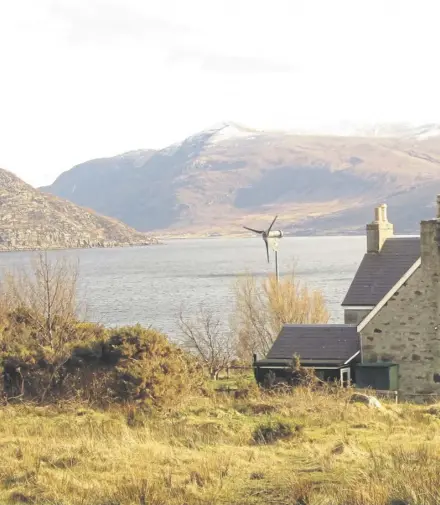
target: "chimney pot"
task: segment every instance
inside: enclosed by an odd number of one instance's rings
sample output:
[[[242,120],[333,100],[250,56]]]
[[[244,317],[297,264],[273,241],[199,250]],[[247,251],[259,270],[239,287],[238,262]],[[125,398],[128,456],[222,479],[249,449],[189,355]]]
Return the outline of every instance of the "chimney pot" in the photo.
[[[376,206],[374,210],[375,214],[375,222],[380,222],[381,220],[381,210],[379,206],[377,208]]]
[[[393,225],[388,221],[387,214],[387,206],[385,203],[375,207],[375,220],[371,223],[367,225],[367,252],[378,253],[387,239],[393,236]]]
[[[431,276],[433,271],[434,272],[440,273],[440,245],[439,241],[440,235],[440,193],[436,197],[436,217],[433,219],[421,221],[420,232],[421,256],[422,266],[430,271],[429,275]]]
[[[387,222],[388,221],[387,216],[387,204],[383,204],[381,205],[382,213],[382,220],[383,222]]]

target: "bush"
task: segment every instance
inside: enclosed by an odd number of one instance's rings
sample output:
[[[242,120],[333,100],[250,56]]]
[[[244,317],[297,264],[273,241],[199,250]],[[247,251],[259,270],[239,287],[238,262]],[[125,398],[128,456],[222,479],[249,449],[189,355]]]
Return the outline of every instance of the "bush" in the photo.
[[[78,307],[76,296],[76,286],[78,275],[78,266],[62,258],[55,261],[50,260],[46,253],[41,253],[32,263],[30,270],[25,268],[14,272],[7,272],[2,279],[0,295],[0,362],[3,367],[4,390],[7,397],[33,398],[43,400],[50,394],[60,394],[64,388],[66,376],[66,367],[74,347],[89,343],[95,338],[103,333],[104,329],[97,325],[81,326],[77,319]]]
[[[324,382],[317,378],[315,373],[313,369],[308,369],[301,366],[300,359],[299,355],[294,355],[291,366],[291,376],[289,379],[290,384],[297,386],[315,386]]]
[[[259,387],[255,381],[247,377],[243,376],[239,376],[236,381],[237,388],[234,394],[236,399],[243,399],[254,398],[259,397],[260,393]]]
[[[0,332],[0,363],[3,373],[3,387],[5,396],[9,398],[19,397],[23,399],[42,400],[52,396],[72,395],[72,368],[76,368],[74,355],[75,349],[85,345],[90,346],[105,336],[105,329],[99,325],[93,324],[86,325],[73,321],[62,324],[53,323],[53,333],[61,337],[68,332],[68,338],[63,346],[62,352],[51,347],[44,345],[40,339],[40,325],[35,322],[35,318],[28,319],[26,309],[20,308],[11,311],[3,317],[3,323]]]
[[[165,335],[152,329],[144,329],[140,325],[110,330],[94,323],[83,323],[78,320],[79,308],[76,299],[76,284],[78,276],[78,267],[63,259],[52,261],[47,254],[40,254],[30,269],[5,274],[0,292],[0,364],[3,374],[3,395],[8,400],[19,398],[23,400],[52,401],[74,398],[104,404],[111,401],[122,402],[133,402],[156,407],[173,403],[200,384],[200,374],[197,360],[168,341]]]
[[[290,424],[280,421],[271,421],[259,424],[254,430],[252,436],[253,442],[257,444],[270,444],[275,442],[278,440],[284,440],[292,438],[299,429],[296,426],[295,428]]]
[[[193,389],[201,385],[201,371],[197,365],[196,360],[168,341],[165,335],[153,329],[145,329],[139,326],[121,328],[113,331],[104,347],[103,361],[116,365],[107,384],[110,395],[113,399],[120,402],[137,402],[147,406],[153,406],[157,407],[174,403]]]
[[[97,325],[80,323],[77,327],[77,335],[78,345],[72,349],[70,356],[61,363],[54,364],[47,361],[40,346],[32,346],[32,330],[24,325],[23,332],[28,338],[17,339],[17,345],[3,350],[4,390],[7,397],[17,397],[34,400],[51,400],[75,398],[101,404],[113,402],[126,403],[134,402],[151,407],[158,407],[177,402],[184,395],[201,385],[202,375],[195,359],[168,341],[165,335],[152,329],[146,329],[140,326],[119,328],[109,331]],[[27,346],[21,345],[25,341]]]

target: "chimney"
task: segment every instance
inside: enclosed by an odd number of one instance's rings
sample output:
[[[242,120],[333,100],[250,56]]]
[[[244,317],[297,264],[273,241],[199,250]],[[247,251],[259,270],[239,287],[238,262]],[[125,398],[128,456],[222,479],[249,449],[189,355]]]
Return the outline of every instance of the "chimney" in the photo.
[[[429,220],[421,221],[420,228],[421,252],[421,258],[423,267],[436,272],[440,272],[440,195],[437,195],[436,200],[436,218]]]
[[[387,215],[387,204],[383,204],[375,208],[375,220],[366,226],[367,234],[367,252],[372,253],[379,253],[386,239],[391,237],[394,235],[393,226],[388,220]]]

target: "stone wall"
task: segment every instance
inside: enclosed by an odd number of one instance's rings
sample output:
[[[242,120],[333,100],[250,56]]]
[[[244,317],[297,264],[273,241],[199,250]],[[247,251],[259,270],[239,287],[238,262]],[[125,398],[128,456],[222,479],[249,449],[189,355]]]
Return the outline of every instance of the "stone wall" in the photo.
[[[422,264],[361,332],[363,361],[391,361],[399,364],[399,388],[400,392],[426,394],[440,391],[440,305],[439,301],[440,291],[440,252],[438,242],[440,223],[436,220],[421,222],[421,252]]]
[[[358,325],[371,311],[371,309],[344,309],[344,323],[347,324],[354,325]]]

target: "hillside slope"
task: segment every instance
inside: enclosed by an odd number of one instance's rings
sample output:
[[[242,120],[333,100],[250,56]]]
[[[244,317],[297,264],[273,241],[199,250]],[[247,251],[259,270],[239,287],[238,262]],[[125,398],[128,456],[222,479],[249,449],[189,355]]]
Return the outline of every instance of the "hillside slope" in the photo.
[[[0,169],[0,251],[17,250],[90,247],[106,247],[130,245],[147,245],[158,242],[157,240],[126,225],[111,218],[104,217],[53,196],[44,194],[25,183],[20,179],[6,170]]]
[[[401,233],[417,232],[419,219],[433,214],[429,206],[440,189],[440,139],[438,126],[431,125],[413,130],[403,128],[392,137],[389,129],[376,130],[363,137],[300,135],[284,132],[264,132],[251,130],[232,123],[220,125],[192,136],[179,143],[156,152],[94,161],[81,164],[62,174],[51,186],[41,189],[121,220],[140,230],[172,235],[241,233],[241,225],[263,226],[274,212],[280,214],[280,223],[288,233],[352,233],[360,231],[372,217],[372,206],[385,201],[390,205],[390,215]]]

